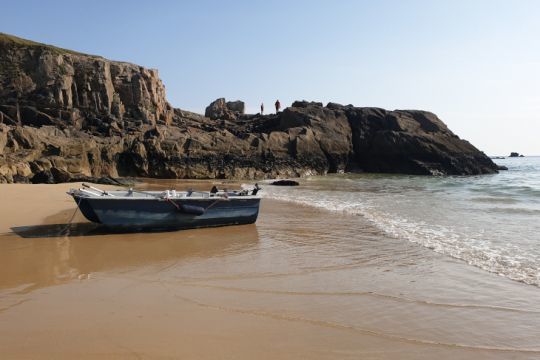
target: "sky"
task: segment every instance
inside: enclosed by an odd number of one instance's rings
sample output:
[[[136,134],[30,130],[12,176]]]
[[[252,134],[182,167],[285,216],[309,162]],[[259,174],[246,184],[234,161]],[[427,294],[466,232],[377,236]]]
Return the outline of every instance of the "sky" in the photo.
[[[389,109],[420,109],[434,112],[457,134],[490,155],[506,155],[513,151],[531,155],[540,155],[540,1],[532,0],[368,0],[209,1],[140,1],[136,0],[50,1],[0,0],[2,11],[0,31],[36,41],[158,69],[167,90],[167,98],[174,107],[200,112],[217,97],[245,101],[248,112],[258,112],[261,101],[269,111],[277,98],[288,107],[295,99],[379,107]]]

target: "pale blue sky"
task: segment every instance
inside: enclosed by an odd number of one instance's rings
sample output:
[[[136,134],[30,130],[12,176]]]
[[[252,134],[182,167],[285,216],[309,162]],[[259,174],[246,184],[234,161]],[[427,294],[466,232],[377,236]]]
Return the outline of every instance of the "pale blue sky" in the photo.
[[[277,97],[288,106],[294,99],[301,99],[397,109],[424,109],[436,113],[456,133],[489,154],[503,155],[513,151],[540,155],[540,1],[528,0],[500,1],[488,0],[300,1],[113,1],[47,1],[1,0],[2,16],[0,31],[30,39],[158,69],[167,89],[168,99],[176,107],[202,112],[207,104],[218,97],[245,100],[250,111],[256,112],[262,100],[269,110]]]

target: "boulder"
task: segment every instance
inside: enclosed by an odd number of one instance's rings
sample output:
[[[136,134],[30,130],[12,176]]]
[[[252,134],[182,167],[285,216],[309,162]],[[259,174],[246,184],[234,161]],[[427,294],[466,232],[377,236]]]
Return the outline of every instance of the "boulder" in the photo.
[[[244,102],[240,101],[226,102],[225,98],[219,98],[214,101],[206,108],[205,112],[205,116],[209,118],[214,120],[218,119],[227,120],[235,120],[239,117],[244,114],[245,110],[245,106]]]
[[[35,184],[42,183],[47,184],[51,184],[55,183],[55,179],[51,171],[49,170],[45,170],[43,171],[37,172],[31,179],[30,181]]]
[[[299,182],[292,180],[278,180],[272,182],[271,185],[282,186],[298,186],[299,184]]]
[[[437,116],[429,112],[412,110],[401,110],[389,111],[377,108],[362,108],[350,107],[344,110],[351,125],[353,148],[353,160],[355,166],[367,172],[399,173],[425,175],[471,175],[497,172],[497,166],[485,155],[468,142],[453,134]]]
[[[205,110],[205,116],[211,119],[227,119],[229,120],[234,119],[234,114],[228,110],[226,103],[225,98],[219,98],[212,102]]]
[[[245,103],[241,101],[237,100],[237,101],[226,102],[227,109],[231,111],[237,115],[243,115],[245,112]]]

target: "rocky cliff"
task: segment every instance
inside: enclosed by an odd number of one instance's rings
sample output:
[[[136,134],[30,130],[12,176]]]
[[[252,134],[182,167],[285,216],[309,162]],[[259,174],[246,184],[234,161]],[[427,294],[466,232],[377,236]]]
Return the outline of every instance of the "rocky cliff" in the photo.
[[[174,111],[165,98],[165,90],[156,70],[144,68],[133,64],[110,61],[97,56],[86,55],[21,39],[0,33],[0,109],[4,124],[38,126],[51,125],[63,128],[70,126],[80,129],[99,125],[108,126],[123,126],[124,120],[135,119],[144,124],[170,124]]]
[[[131,176],[173,178],[259,178],[300,176],[348,171],[362,171],[433,175],[444,174],[470,175],[497,172],[497,167],[490,159],[472,145],[456,136],[433,113],[407,110],[388,111],[381,109],[306,102],[297,102],[277,115],[245,115],[243,103],[219,99],[210,105],[205,116],[173,108],[166,100],[164,87],[156,72],[136,65],[108,60],[0,34],[0,182],[59,182],[106,176],[118,177]]]

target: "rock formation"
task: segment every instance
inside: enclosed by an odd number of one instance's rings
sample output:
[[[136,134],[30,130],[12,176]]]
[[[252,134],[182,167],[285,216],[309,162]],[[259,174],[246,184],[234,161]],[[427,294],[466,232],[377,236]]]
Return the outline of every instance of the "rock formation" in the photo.
[[[456,136],[433,113],[408,110],[387,111],[382,109],[298,101],[277,115],[245,115],[243,102],[226,102],[224,98],[216,100],[206,110],[205,116],[179,109],[173,109],[166,100],[164,87],[155,70],[149,70],[136,65],[108,60],[0,34],[0,182],[61,182],[106,177],[211,178],[242,178],[246,179],[302,176],[335,172],[360,171],[433,175],[455,174],[460,175],[494,173],[498,168],[490,159],[472,145]]]
[[[235,120],[240,116],[244,115],[245,110],[245,106],[244,102],[238,100],[231,102],[226,102],[225,98],[219,98],[213,102],[206,108],[205,112],[205,116],[213,120],[221,119],[230,120]]]

